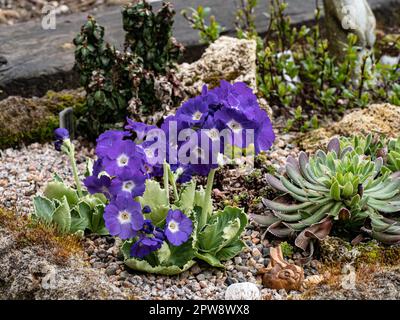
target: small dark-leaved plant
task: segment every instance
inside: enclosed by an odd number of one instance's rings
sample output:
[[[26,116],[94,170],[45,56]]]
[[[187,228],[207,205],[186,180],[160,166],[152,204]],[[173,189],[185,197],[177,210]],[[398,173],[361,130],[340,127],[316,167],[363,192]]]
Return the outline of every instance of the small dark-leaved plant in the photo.
[[[179,82],[175,75],[175,69],[176,63],[182,52],[183,48],[172,36],[172,29],[174,12],[169,3],[164,3],[161,9],[157,12],[153,12],[152,7],[144,0],[134,2],[125,6],[122,11],[123,21],[123,27],[126,33],[124,51],[117,51],[115,47],[104,40],[104,28],[98,24],[94,18],[89,16],[88,20],[82,27],[81,32],[74,38],[76,66],[80,74],[80,81],[87,93],[87,100],[85,114],[79,121],[80,132],[92,138],[107,129],[121,127],[128,115],[141,120],[142,115],[154,115],[154,122],[158,121],[163,112],[179,104],[182,99]]]

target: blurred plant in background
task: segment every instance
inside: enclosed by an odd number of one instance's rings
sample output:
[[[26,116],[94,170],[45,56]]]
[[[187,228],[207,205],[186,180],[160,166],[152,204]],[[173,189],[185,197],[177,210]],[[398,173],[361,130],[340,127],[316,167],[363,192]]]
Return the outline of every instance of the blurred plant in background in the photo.
[[[75,54],[76,66],[80,73],[80,80],[87,93],[87,101],[85,113],[79,120],[78,125],[82,134],[94,139],[100,133],[117,125],[121,128],[127,115],[140,120],[142,115],[153,115],[155,123],[161,118],[162,113],[179,104],[182,99],[179,82],[175,75],[177,61],[183,51],[183,47],[172,37],[172,29],[174,12],[169,3],[165,3],[158,12],[153,12],[151,6],[144,0],[134,2],[125,6],[122,11],[123,21],[123,27],[126,33],[125,40],[125,49],[121,52],[104,40],[104,28],[98,24],[94,18],[90,17],[74,40],[76,48]]]
[[[297,130],[304,131],[318,127],[320,121],[327,117],[336,117],[341,115],[346,109],[356,107],[363,107],[371,103],[384,102],[400,105],[400,65],[388,65],[381,61],[383,45],[379,43],[379,47],[375,48],[375,52],[365,55],[360,62],[356,34],[349,34],[346,52],[343,58],[339,60],[328,51],[328,42],[320,28],[321,8],[316,0],[315,23],[310,27],[303,25],[299,27],[292,26],[290,17],[285,13],[289,3],[281,0],[270,0],[270,12],[266,14],[269,19],[269,26],[264,38],[258,33],[255,25],[257,0],[241,0],[236,15],[236,26],[238,38],[254,39],[257,43],[257,83],[260,94],[264,96],[272,107],[277,115],[284,115],[288,120],[286,130]],[[400,37],[390,41],[391,49],[400,53]]]
[[[199,36],[201,44],[209,44],[213,42],[218,39],[221,34],[225,29],[216,21],[215,16],[211,15],[207,25],[207,18],[210,14],[211,10],[209,7],[204,7],[200,5],[196,8],[198,9],[190,8],[189,9],[191,13],[191,16],[189,16],[187,10],[182,10],[181,13],[184,18],[189,22],[193,29],[199,31]]]

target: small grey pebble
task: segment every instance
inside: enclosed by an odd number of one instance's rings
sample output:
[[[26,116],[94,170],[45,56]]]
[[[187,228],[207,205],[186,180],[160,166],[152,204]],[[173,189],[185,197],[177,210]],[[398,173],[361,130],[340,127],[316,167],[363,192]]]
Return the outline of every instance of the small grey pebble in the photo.
[[[130,274],[126,271],[122,271],[124,272],[121,272],[119,276],[121,280],[122,279],[126,279],[129,278]]]
[[[201,273],[197,275],[196,278],[198,281],[204,281],[206,278],[207,277],[203,274]]]
[[[114,264],[110,264],[106,269],[105,273],[109,276],[115,275],[118,269],[118,265]]]
[[[239,257],[236,257],[235,256],[234,261],[236,265],[241,265],[243,261],[241,257],[237,256]]]

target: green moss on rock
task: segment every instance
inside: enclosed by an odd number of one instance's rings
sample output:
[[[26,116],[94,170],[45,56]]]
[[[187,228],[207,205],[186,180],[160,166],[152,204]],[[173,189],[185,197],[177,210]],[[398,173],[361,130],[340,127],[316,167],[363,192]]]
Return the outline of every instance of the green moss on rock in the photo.
[[[59,112],[68,107],[72,107],[76,116],[80,115],[84,106],[84,96],[82,91],[67,91],[57,92],[50,91],[42,98],[34,98],[10,97],[4,100],[0,101],[0,124],[0,149],[36,142],[42,143],[53,139],[53,130],[59,126],[59,120],[58,116]]]
[[[391,266],[400,264],[400,246],[396,245],[388,246],[381,244],[375,240],[373,240],[353,246],[348,242],[342,239],[335,237],[327,237],[320,242],[320,250],[321,258],[324,262],[336,264],[337,263],[352,263],[356,266],[366,264]]]

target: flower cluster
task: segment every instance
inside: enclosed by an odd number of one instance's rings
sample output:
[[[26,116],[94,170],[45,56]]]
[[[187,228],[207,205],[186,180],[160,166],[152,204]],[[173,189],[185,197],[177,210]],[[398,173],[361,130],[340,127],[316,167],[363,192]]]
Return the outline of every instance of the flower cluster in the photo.
[[[192,230],[192,221],[179,210],[169,212],[166,221],[165,230],[154,226],[151,220],[145,220],[144,215],[150,213],[151,209],[146,206],[142,208],[140,203],[135,198],[143,195],[145,188],[145,181],[149,176],[148,172],[151,166],[148,162],[142,148],[135,144],[131,139],[131,133],[111,130],[102,134],[97,140],[96,152],[98,159],[93,166],[93,173],[83,181],[90,194],[102,193],[108,198],[109,202],[105,209],[104,216],[105,224],[111,235],[118,236],[123,240],[136,238],[137,240],[131,249],[131,255],[142,259],[150,253],[159,249],[166,239],[173,245],[178,246],[186,242],[190,238]]]
[[[220,87],[209,91],[205,86],[201,95],[187,101],[177,110],[176,115],[167,117],[160,128],[133,121],[129,119],[124,131],[110,130],[100,135],[97,141],[96,153],[98,158],[93,167],[93,173],[83,181],[91,194],[103,193],[109,201],[104,214],[105,224],[111,235],[118,236],[122,239],[136,239],[130,251],[132,256],[142,258],[161,248],[165,240],[174,246],[180,246],[189,240],[193,231],[193,222],[181,210],[169,210],[161,225],[153,225],[153,221],[145,219],[151,212],[151,208],[141,206],[138,198],[144,194],[146,179],[164,174],[165,161],[179,179],[178,182],[186,182],[191,180],[193,175],[208,175],[210,170],[218,168],[220,156],[224,154],[226,144],[243,149],[252,147],[255,153],[268,149],[275,139],[270,120],[266,112],[259,107],[256,97],[244,83],[230,84],[222,80]]]
[[[239,82],[232,85],[228,82],[222,80],[220,87],[210,90],[204,85],[201,95],[188,100],[177,110],[176,115],[167,117],[162,125],[160,130],[155,127],[132,121],[128,119],[128,124],[125,128],[135,134],[137,143],[142,147],[149,162],[153,162],[152,175],[157,176],[162,174],[160,158],[160,152],[174,170],[181,176],[179,182],[188,182],[193,175],[207,176],[211,169],[217,168],[221,161],[227,154],[229,146],[244,149],[252,147],[255,154],[269,149],[274,142],[275,138],[270,119],[265,111],[260,108],[256,97],[251,90],[245,83]],[[165,135],[165,139],[161,141],[160,134]]]

